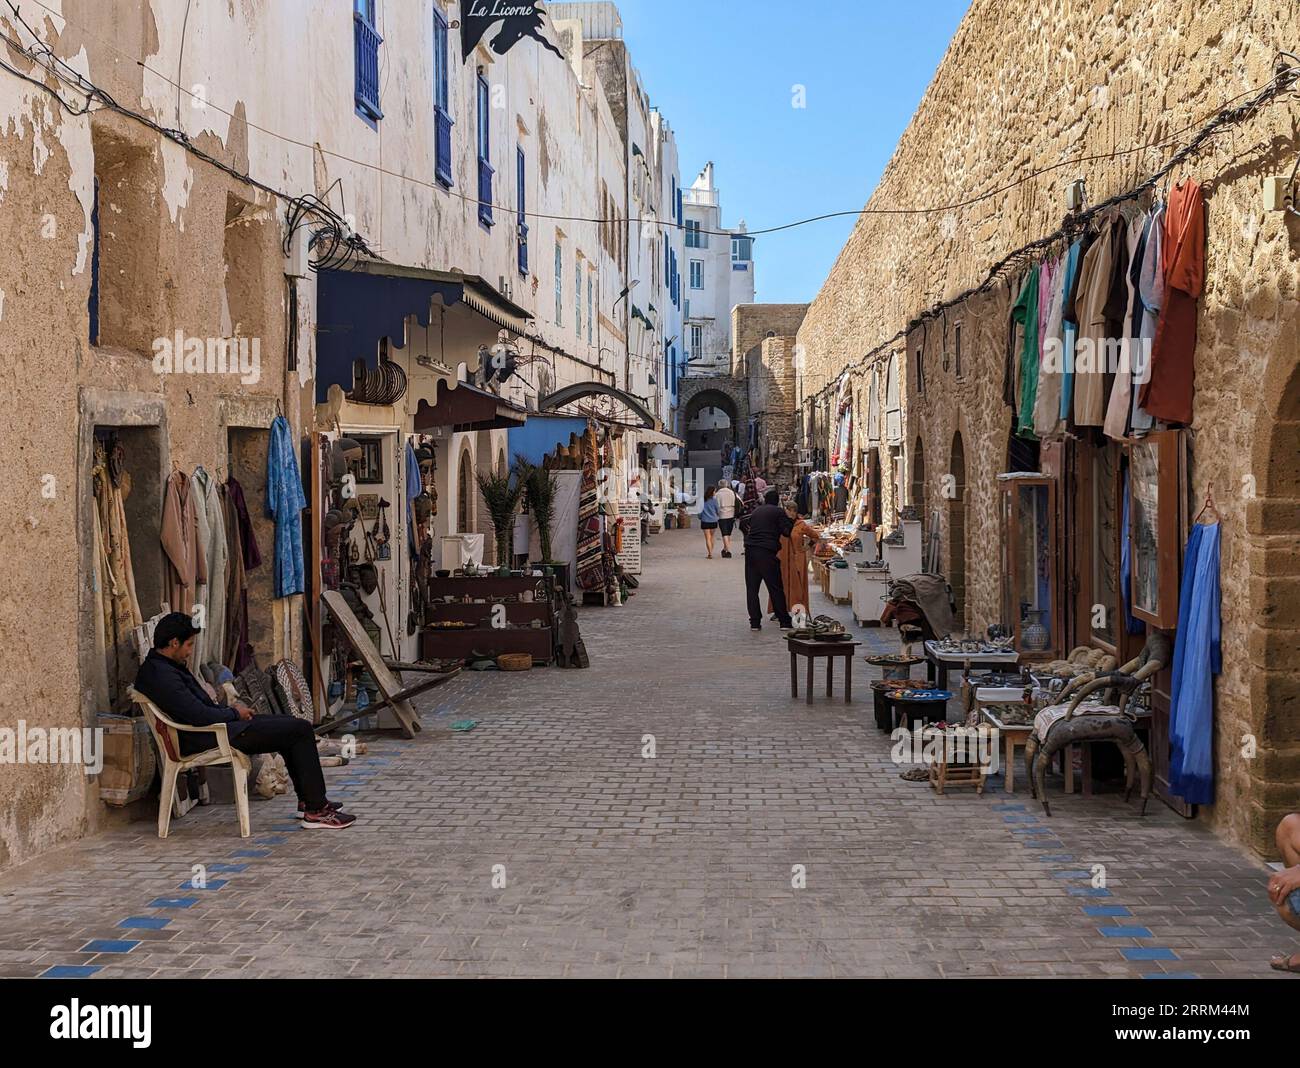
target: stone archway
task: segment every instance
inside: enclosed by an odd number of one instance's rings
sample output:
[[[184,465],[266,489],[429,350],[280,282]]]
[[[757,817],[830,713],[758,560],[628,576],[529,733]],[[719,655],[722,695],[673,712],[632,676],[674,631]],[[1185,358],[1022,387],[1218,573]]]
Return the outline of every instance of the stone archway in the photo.
[[[691,457],[688,430],[691,423],[701,411],[710,407],[720,409],[731,423],[731,439],[744,449],[748,445],[749,419],[748,387],[745,381],[728,376],[689,377],[681,382],[678,435],[688,442],[687,463],[695,464],[701,458],[708,477],[717,478],[715,468],[721,463],[712,447],[701,452],[697,444],[695,459]]]
[[[679,436],[684,436],[685,429],[701,408],[710,406],[719,407],[726,411],[735,426],[747,430],[750,415],[747,384],[744,380],[726,376],[702,376],[683,379],[680,384],[679,401]]]
[[[1253,848],[1265,855],[1274,854],[1274,827],[1283,816],[1300,808],[1300,785],[1294,772],[1300,761],[1300,559],[1295,550],[1300,541],[1300,324],[1293,320],[1282,332],[1273,351],[1255,423],[1252,471],[1255,496],[1247,505],[1252,624],[1249,641],[1250,677],[1249,728],[1258,740],[1257,756],[1251,763],[1248,837]]]

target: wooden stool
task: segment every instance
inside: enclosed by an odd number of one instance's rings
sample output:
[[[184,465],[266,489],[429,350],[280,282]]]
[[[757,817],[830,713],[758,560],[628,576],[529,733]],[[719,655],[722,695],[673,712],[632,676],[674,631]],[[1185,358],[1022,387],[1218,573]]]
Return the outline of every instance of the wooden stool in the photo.
[[[820,658],[825,659],[827,664],[826,681],[826,697],[833,697],[833,666],[836,656],[845,659],[845,704],[852,703],[852,666],[855,650],[861,643],[852,640],[838,641],[829,641],[788,637],[787,642],[790,658],[792,698],[798,699],[798,657],[807,658],[806,702],[813,705],[813,682],[815,661]]]

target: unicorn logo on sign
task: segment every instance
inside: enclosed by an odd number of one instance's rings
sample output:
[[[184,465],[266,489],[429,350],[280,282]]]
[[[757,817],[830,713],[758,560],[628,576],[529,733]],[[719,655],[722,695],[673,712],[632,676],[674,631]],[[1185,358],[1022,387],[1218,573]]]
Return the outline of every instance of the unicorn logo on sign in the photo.
[[[490,42],[491,49],[499,55],[503,55],[524,38],[531,38],[562,59],[563,55],[556,46],[543,35],[544,14],[537,1],[525,3],[513,3],[508,0],[470,0],[464,18],[462,33],[463,54],[466,59],[486,33],[491,25],[499,21],[504,23],[499,32]]]

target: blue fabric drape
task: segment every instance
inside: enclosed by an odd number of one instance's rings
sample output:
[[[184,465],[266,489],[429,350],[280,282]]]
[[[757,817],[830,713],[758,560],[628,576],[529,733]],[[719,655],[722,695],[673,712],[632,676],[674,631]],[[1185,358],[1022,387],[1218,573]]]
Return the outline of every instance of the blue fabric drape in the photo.
[[[408,540],[412,558],[419,557],[419,548],[416,538],[413,500],[423,492],[422,479],[418,457],[409,438],[405,450],[405,488]]]
[[[275,521],[274,558],[274,593],[277,598],[305,592],[305,573],[301,527],[301,511],[307,504],[300,477],[295,448],[288,421],[282,415],[276,417],[271,424],[267,467],[266,514]]]
[[[1169,790],[1191,804],[1211,804],[1214,799],[1212,751],[1213,729],[1213,676],[1221,672],[1220,621],[1220,528],[1218,523],[1210,525],[1195,524],[1188,539],[1180,595],[1178,627],[1172,668]]]

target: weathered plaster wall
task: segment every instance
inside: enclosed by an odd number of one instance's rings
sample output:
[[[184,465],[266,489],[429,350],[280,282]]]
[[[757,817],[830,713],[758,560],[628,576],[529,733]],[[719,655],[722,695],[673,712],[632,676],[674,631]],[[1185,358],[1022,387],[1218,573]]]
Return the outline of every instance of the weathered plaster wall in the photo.
[[[1165,0],[1071,3],[1055,0],[1030,7],[975,0],[870,201],[872,207],[943,205],[964,201],[1038,169],[1057,168],[966,208],[914,216],[863,216],[798,333],[807,364],[803,393],[814,393],[928,307],[982,279],[989,266],[1015,247],[1056,230],[1064,213],[1063,183],[1083,175],[1093,203],[1131,188],[1163,162],[1216,107],[1269,81],[1278,48],[1294,48],[1298,18],[1290,0],[1234,0],[1198,6]],[[1219,803],[1205,814],[1229,838],[1265,844],[1277,815],[1300,800],[1295,785],[1300,734],[1293,718],[1267,729],[1255,679],[1265,660],[1294,674],[1298,666],[1277,635],[1295,624],[1269,615],[1272,637],[1259,637],[1257,623],[1266,607],[1250,583],[1251,543],[1294,519],[1294,500],[1274,519],[1252,495],[1264,474],[1251,452],[1261,425],[1271,426],[1277,407],[1263,414],[1256,383],[1294,364],[1293,332],[1300,290],[1300,232],[1293,221],[1261,211],[1260,178],[1289,171],[1298,149],[1296,105],[1287,101],[1218,138],[1183,172],[1207,181],[1209,237],[1197,356],[1191,493],[1202,496],[1211,480],[1224,517],[1222,559],[1224,672],[1217,684]],[[978,627],[996,618],[998,577],[992,475],[1004,467],[1009,414],[1001,405],[1001,368],[1005,345],[1005,294],[992,293],[948,314],[949,325],[964,319],[965,381],[942,369],[942,323],[930,323],[926,346],[927,396],[917,398],[911,337],[904,363],[907,444],[924,435],[928,504],[937,499],[936,477],[947,470],[953,434],[961,430],[967,466],[970,622]],[[1264,753],[1253,762],[1240,757],[1242,736],[1257,736]]]

